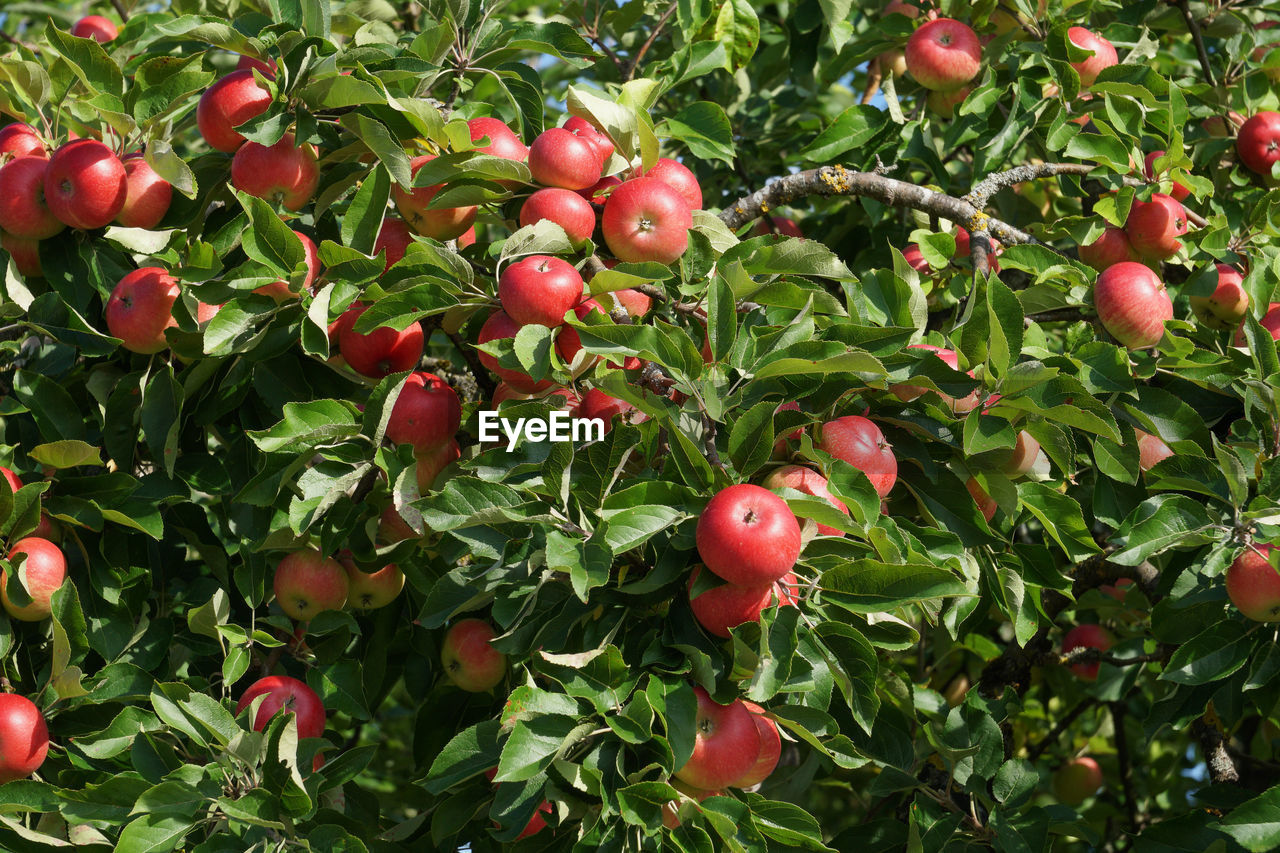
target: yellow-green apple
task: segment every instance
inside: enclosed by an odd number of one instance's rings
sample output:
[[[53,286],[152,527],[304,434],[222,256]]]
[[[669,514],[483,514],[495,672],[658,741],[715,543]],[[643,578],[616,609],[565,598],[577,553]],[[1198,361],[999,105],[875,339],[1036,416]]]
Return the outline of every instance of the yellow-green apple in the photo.
[[[15,236],[5,232],[0,232],[0,248],[9,253],[19,274],[25,277],[38,277],[42,275],[42,266],[39,254],[39,241]]]
[[[365,334],[354,331],[355,321],[368,309],[365,304],[352,305],[345,314],[350,319],[339,331],[338,342],[340,351],[349,366],[358,373],[379,380],[389,374],[413,369],[422,357],[425,338],[421,323],[413,322],[400,331],[387,326],[378,327]]]
[[[375,256],[385,251],[385,269],[388,269],[403,258],[409,245],[414,242],[412,232],[406,222],[398,217],[388,216],[383,220],[372,251]]]
[[[70,34],[75,37],[92,39],[100,43],[107,43],[114,40],[118,35],[118,29],[112,21],[102,16],[96,15],[88,15],[77,20],[70,30]]]
[[[23,156],[34,156],[47,158],[47,153],[43,143],[35,129],[26,123],[16,122],[0,128],[0,158],[7,154],[14,157]]]
[[[577,270],[569,263],[559,258],[542,255],[532,255],[506,267],[499,278],[498,294],[503,310],[512,320],[520,325],[537,324],[553,328],[563,325],[565,315],[581,301],[583,296],[583,280]],[[571,193],[578,202],[582,200]]]
[[[489,140],[483,145],[479,145],[475,150],[489,155],[517,161],[524,161],[528,158],[529,150],[507,124],[497,118],[487,117],[477,117],[467,121],[471,141],[476,144],[485,139]]]
[[[1104,653],[1111,648],[1113,641],[1110,633],[1097,624],[1082,624],[1071,629],[1064,635],[1062,643],[1062,653],[1065,655],[1078,648],[1092,648]],[[1070,668],[1074,674],[1083,680],[1091,681],[1096,680],[1100,666],[1100,661],[1073,663]]]
[[[26,556],[18,570],[18,576],[32,601],[24,605],[19,605],[12,601],[8,594],[8,572],[0,572],[0,602],[12,618],[22,621],[39,621],[49,617],[51,613],[51,598],[54,592],[63,585],[67,576],[67,568],[64,554],[58,546],[43,538],[29,536],[14,543],[7,556],[11,563],[20,555]]]
[[[696,619],[705,630],[718,637],[729,638],[731,629],[748,622],[759,622],[762,610],[774,605],[795,605],[795,600],[789,589],[795,586],[795,575],[789,572],[781,580],[759,586],[742,586],[730,583],[723,583],[705,590],[695,597],[692,593],[703,568],[695,565],[686,586],[687,591],[690,595],[690,605]]]
[[[1138,262],[1121,262],[1110,266],[1099,275],[1094,290],[1094,303],[1099,319],[1106,330],[1124,346],[1130,349],[1150,347],[1158,343],[1163,335],[1165,322],[1173,317],[1172,303],[1162,280],[1148,267]]]
[[[728,582],[742,586],[765,587],[792,571],[802,547],[800,527],[785,501],[763,487],[750,484],[738,484],[720,490],[708,503],[699,515],[695,533],[696,547],[703,562],[709,570]]]
[[[455,439],[451,438],[436,446],[422,450],[415,450],[416,470],[416,480],[420,494],[426,494],[431,490],[436,479],[445,468],[460,458],[461,452],[460,447]]]
[[[966,489],[974,500],[987,523],[992,520],[998,507],[997,503],[974,477],[970,476],[965,483]]]
[[[447,678],[461,689],[468,692],[485,692],[497,686],[503,679],[507,667],[506,656],[493,648],[491,642],[497,634],[488,622],[477,618],[466,618],[453,623],[446,633],[441,648],[442,662]]]
[[[578,116],[570,116],[563,125],[563,129],[588,142],[596,152],[602,171],[615,149],[614,143],[595,125],[588,120]]]
[[[781,737],[776,723],[766,715],[765,709],[754,702],[743,700],[743,704],[752,715],[761,740],[761,749],[754,766],[745,776],[737,780],[732,786],[745,789],[757,786],[770,776],[776,767],[781,755]]]
[[[142,267],[125,275],[114,288],[105,308],[105,318],[109,333],[120,340],[125,348],[135,353],[150,354],[160,352],[168,347],[165,330],[178,325],[171,310],[180,292],[178,282],[165,269],[158,267]]]
[[[395,563],[390,563],[373,572],[366,572],[357,565],[350,551],[344,548],[336,557],[347,573],[349,591],[347,599],[348,608],[367,611],[383,607],[391,603],[401,592],[405,583],[405,576]]]
[[[897,459],[879,427],[873,421],[861,416],[845,416],[823,424],[820,429],[818,447],[825,452],[863,472],[881,497],[887,497],[896,481],[898,468]]]
[[[695,739],[692,755],[674,774],[676,778],[695,788],[703,790],[715,790],[731,785],[743,778],[754,768],[762,747],[759,731],[751,713],[739,698],[726,705],[715,702],[703,687],[699,685],[694,687],[697,705],[695,719]]]
[[[273,581],[273,588],[276,599],[285,613],[296,620],[306,622],[325,610],[341,610],[346,603],[349,587],[346,573],[339,563],[313,548],[305,548],[287,554],[277,565]]]
[[[304,291],[312,288],[320,266],[320,262],[316,245],[306,234],[295,230],[294,233],[303,245],[306,274],[301,286]],[[269,284],[258,287],[252,292],[273,298],[277,303],[283,302],[298,296],[298,292],[291,289],[289,281],[283,280],[278,280]]]
[[[1244,122],[1237,135],[1236,146],[1238,155],[1242,163],[1256,173],[1265,177],[1271,174],[1272,164],[1280,159],[1280,113],[1272,111],[1260,111]]]
[[[935,113],[943,118],[952,118],[956,107],[963,103],[973,89],[967,86],[950,91],[930,91],[926,98],[926,105]]]
[[[520,210],[519,219],[521,227],[532,225],[543,220],[548,220],[561,226],[571,241],[578,243],[590,239],[596,225],[596,215],[591,203],[578,192],[556,187],[547,187],[535,192],[527,198]]]
[[[546,186],[575,190],[582,190],[594,186],[601,178],[602,162],[598,151],[593,142],[563,128],[551,128],[540,134],[530,146],[528,160],[530,171],[535,181]]]
[[[1016,438],[1015,445],[1009,452],[1008,457],[1000,468],[1007,476],[1014,477],[1024,476],[1031,471],[1042,454],[1040,443],[1025,430],[1020,430]]]
[[[1243,275],[1236,269],[1226,264],[1217,263],[1218,283],[1213,293],[1209,296],[1193,296],[1188,298],[1193,312],[1199,321],[1208,328],[1219,330],[1226,330],[1238,327],[1244,318],[1249,305],[1249,297],[1243,286]]]
[[[1103,785],[1103,774],[1097,762],[1091,757],[1084,756],[1073,758],[1054,772],[1052,780],[1052,787],[1055,798],[1068,805],[1077,806],[1096,794]]]
[[[1253,621],[1268,622],[1280,621],[1280,571],[1277,571],[1276,560],[1280,552],[1266,544],[1248,546],[1233,562],[1225,573],[1225,586],[1231,603],[1245,616]]]
[[[35,704],[26,697],[12,693],[0,693],[0,784],[26,778],[38,770],[45,760],[49,744],[48,728],[45,719]]]
[[[445,185],[439,184],[412,187],[409,191],[397,185],[392,186],[391,196],[400,214],[412,230],[421,235],[442,241],[456,239],[471,227],[475,219],[477,210],[474,205],[449,208],[429,208],[431,201]],[[435,159],[435,155],[425,154],[414,158],[411,162],[412,174],[416,176],[423,166]]]
[[[789,218],[764,215],[752,231],[752,236],[763,236],[773,233],[781,236],[803,238],[804,234],[796,222]]]
[[[1125,231],[1131,245],[1140,258],[1149,261],[1161,261],[1175,255],[1182,245],[1178,238],[1186,234],[1188,225],[1185,208],[1171,196],[1163,193],[1154,193],[1149,202],[1134,201],[1125,224]]]
[[[1026,26],[1035,23],[1019,12],[1009,10],[998,4],[996,9],[992,11],[988,19],[997,36],[1014,33],[1014,38],[1020,41],[1028,39],[1031,35],[1026,31]],[[1047,0],[1038,0],[1038,13],[1039,19],[1044,20],[1047,10]]]
[[[246,193],[283,206],[292,211],[298,211],[312,199],[318,186],[320,174],[316,149],[311,143],[296,144],[293,133],[285,133],[279,141],[269,146],[247,141],[236,150],[231,167],[231,182],[234,187]]]
[[[1102,69],[1118,64],[1118,54],[1109,40],[1083,27],[1075,26],[1068,29],[1068,37],[1074,45],[1085,50],[1092,51],[1093,55],[1083,61],[1070,63],[1079,75],[1082,87],[1090,87]]]
[[[1153,182],[1157,180],[1157,176],[1154,165],[1155,161],[1167,153],[1163,150],[1155,150],[1146,155],[1144,163],[1144,169],[1147,180]],[[1180,202],[1190,195],[1190,190],[1184,185],[1174,181],[1170,195],[1176,200]]]
[[[665,182],[679,193],[688,203],[691,210],[700,210],[703,206],[703,199],[700,184],[692,171],[681,163],[671,158],[660,157],[649,170],[636,169],[634,177],[651,177]]]
[[[567,325],[563,325],[557,335],[555,343],[556,349],[562,361],[572,369],[575,375],[589,368],[599,361],[599,356],[589,356],[584,358],[581,363],[575,366],[575,360],[583,349],[580,336],[577,330]],[[578,319],[582,320],[593,311],[605,314],[603,306],[594,298],[588,297],[572,308]]]
[[[387,439],[396,444],[409,444],[419,451],[427,451],[454,438],[460,426],[461,408],[457,394],[444,380],[428,372],[418,371],[409,374],[405,379],[387,422],[385,432]]]
[[[514,389],[526,393],[533,393],[550,388],[553,383],[548,379],[536,381],[522,371],[504,368],[499,365],[497,358],[482,350],[477,353],[481,363]],[[485,322],[479,332],[477,343],[482,344],[495,340],[514,338],[521,326],[502,310],[498,308]]]
[[[147,162],[141,152],[134,152],[123,158],[122,163],[125,169],[127,186],[125,204],[115,218],[116,224],[126,227],[150,229],[159,224],[169,209],[172,197],[172,185],[157,174]]]
[[[688,233],[692,225],[691,208],[683,195],[663,181],[649,176],[627,180],[614,189],[605,205],[601,222],[604,239],[611,252],[622,262],[653,261],[670,265],[683,254],[688,244]]]
[[[1131,244],[1125,229],[1107,225],[1101,236],[1092,243],[1079,247],[1079,254],[1082,261],[1100,272],[1116,264],[1127,261],[1138,261],[1138,256]]]
[[[882,75],[892,74],[896,79],[902,79],[907,73],[908,69],[904,50],[895,48],[884,52],[877,56]]]
[[[1147,471],[1164,459],[1174,455],[1173,450],[1159,437],[1136,428],[1135,432],[1139,454],[1139,466],[1142,471]]]
[[[765,488],[776,491],[784,487],[794,489],[808,495],[822,498],[847,516],[850,512],[847,506],[829,493],[827,478],[810,468],[799,465],[786,465],[774,470],[763,482]],[[844,536],[845,532],[819,523],[816,530],[821,536]]]
[[[581,196],[594,206],[602,209],[613,187],[619,186],[623,182],[618,176],[603,176],[599,181],[590,187],[575,191]]]
[[[574,416],[581,419],[599,421],[603,426],[603,432],[607,434],[611,430],[614,418],[621,416],[632,423],[640,423],[647,419],[647,415],[637,410],[631,403],[611,396],[597,388],[591,388],[582,395],[580,402],[574,412]]]
[[[927,22],[912,33],[905,47],[906,66],[911,76],[924,88],[936,91],[950,91],[963,87],[977,76],[981,65],[981,46],[975,33],[968,25],[953,19],[940,17]]]
[[[31,240],[40,240],[56,235],[64,229],[65,225],[50,209],[46,201],[44,181],[49,161],[43,157],[26,155],[17,157],[0,167],[0,229],[13,236]]]
[[[254,731],[263,731],[273,717],[280,713],[293,713],[299,738],[318,738],[324,735],[326,713],[321,699],[307,684],[291,676],[271,675],[257,680],[241,695],[236,707],[236,715],[242,713],[260,696],[264,696],[251,724]]]
[[[245,142],[244,136],[234,129],[265,112],[272,102],[271,93],[257,82],[252,69],[241,69],[233,72],[221,78],[204,92],[197,106],[196,119],[199,131],[207,143],[214,149],[231,154]]]

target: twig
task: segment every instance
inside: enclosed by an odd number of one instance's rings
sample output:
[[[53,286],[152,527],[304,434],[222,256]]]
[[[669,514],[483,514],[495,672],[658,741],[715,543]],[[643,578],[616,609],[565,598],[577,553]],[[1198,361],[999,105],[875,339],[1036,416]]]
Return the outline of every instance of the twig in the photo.
[[[129,13],[123,1],[124,0],[110,0],[117,13],[120,16],[122,23],[127,22],[129,18]]]
[[[1034,746],[1028,753],[1028,759],[1034,762],[1086,711],[1098,701],[1092,697],[1086,697],[1081,701],[1057,722],[1051,731]]]
[[[622,74],[624,82],[632,80],[644,55],[648,52],[672,15],[678,9],[678,3],[672,3],[658,20],[646,40],[637,51]]]
[[[880,58],[878,55],[870,63],[868,69],[868,78],[867,87],[860,99],[860,105],[867,105],[871,103],[880,88],[883,75]]]
[[[1217,86],[1199,25],[1189,6],[1188,0],[1176,0],[1176,4],[1182,13],[1195,46],[1201,68],[1207,83],[1211,86]]]
[[[716,423],[709,415],[704,412],[702,418],[706,433],[704,441],[706,450],[705,453],[707,460],[714,466],[718,468],[724,468],[723,464],[719,456],[716,444],[717,430]]]
[[[1203,718],[1192,723],[1192,732],[1196,737],[1203,752],[1211,781],[1216,784],[1234,784],[1239,782],[1239,773],[1227,749],[1223,733],[1215,726],[1209,724]]]
[[[1026,316],[1025,321],[1029,327],[1032,323],[1061,322],[1072,322],[1084,319],[1083,309],[1078,308],[1061,308],[1031,313]]]

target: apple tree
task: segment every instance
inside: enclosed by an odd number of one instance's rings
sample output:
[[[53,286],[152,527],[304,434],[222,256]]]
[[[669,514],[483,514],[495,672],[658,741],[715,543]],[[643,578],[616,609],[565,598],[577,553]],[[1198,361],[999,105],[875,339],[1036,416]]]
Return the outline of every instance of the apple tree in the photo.
[[[1280,3],[1025,0],[485,2],[470,0],[113,0],[0,6],[0,605],[0,850],[243,851],[1260,851],[1280,849],[1280,481],[1280,33]]]

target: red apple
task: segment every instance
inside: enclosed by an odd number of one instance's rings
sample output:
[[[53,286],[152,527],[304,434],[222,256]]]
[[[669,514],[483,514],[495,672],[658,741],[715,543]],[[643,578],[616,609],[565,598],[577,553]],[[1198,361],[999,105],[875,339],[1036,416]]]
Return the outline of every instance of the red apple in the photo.
[[[300,680],[288,676],[272,675],[260,679],[252,684],[242,695],[237,704],[236,715],[243,713],[258,696],[264,697],[252,722],[252,730],[260,732],[264,730],[275,715],[282,712],[294,714],[299,738],[318,738],[323,736],[325,725],[325,710],[321,699],[310,687]]]
[[[1280,621],[1280,575],[1275,564],[1273,554],[1280,555],[1271,545],[1262,544],[1248,546],[1232,563],[1225,574],[1225,585],[1231,603],[1248,619],[1261,622]]]
[[[953,19],[941,17],[927,22],[911,34],[904,49],[908,72],[924,88],[937,91],[951,91],[962,87],[977,76],[981,65],[981,47],[976,35],[968,25]]]
[[[498,382],[491,399],[491,408],[497,410],[501,403],[512,400],[525,401],[533,398],[533,395],[520,392],[513,388],[505,382]]]
[[[26,778],[36,772],[45,760],[49,744],[49,739],[46,721],[36,705],[26,697],[12,693],[0,693],[0,784]]]
[[[9,253],[19,274],[25,277],[40,277],[42,273],[42,266],[39,253],[39,241],[19,237],[0,231],[0,248]]]
[[[633,405],[628,402],[611,396],[596,388],[592,388],[583,394],[575,412],[575,417],[590,420],[600,421],[603,425],[603,432],[607,434],[611,429],[614,418],[621,416],[633,423],[640,423],[647,419],[647,415],[637,411]]]
[[[391,196],[404,221],[418,234],[442,241],[457,239],[471,227],[476,217],[477,209],[474,205],[451,208],[429,208],[431,201],[444,186],[444,184],[413,187],[409,192],[397,185],[392,186]],[[416,175],[423,165],[435,159],[435,155],[425,154],[411,160],[412,174]]]
[[[1226,264],[1217,263],[1218,281],[1215,291],[1209,296],[1191,296],[1189,300],[1193,313],[1202,324],[1211,329],[1224,330],[1235,328],[1242,322],[1249,306],[1249,297],[1243,286],[1243,276],[1238,270]]]
[[[588,201],[595,207],[603,208],[612,189],[622,183],[621,179],[615,176],[605,176],[590,187],[576,191],[580,196]]]
[[[1023,476],[1031,471],[1042,454],[1040,443],[1025,430],[1020,430],[1017,436],[1014,448],[1009,451],[1008,457],[1001,469],[1007,475],[1011,477]]]
[[[1073,628],[1064,635],[1061,652],[1065,655],[1078,648],[1095,648],[1104,653],[1112,646],[1112,637],[1105,629],[1095,624],[1082,624]],[[1071,671],[1083,680],[1091,681],[1096,680],[1100,666],[1099,661],[1071,664]]]
[[[649,296],[634,289],[627,288],[613,291],[612,295],[631,318],[639,318],[646,314],[652,307],[653,299]]]
[[[172,196],[172,186],[155,172],[145,160],[141,151],[126,156],[122,161],[126,175],[126,197],[124,205],[115,219],[116,224],[126,227],[150,229],[158,225],[168,211]]]
[[[565,261],[551,256],[533,255],[507,266],[501,274],[498,285],[498,293],[503,309],[512,320],[520,325],[537,324],[553,328],[564,324],[564,315],[582,300],[583,292],[583,280],[575,268]]]
[[[127,175],[124,165],[110,148],[94,139],[76,139],[58,148],[49,159],[44,177],[45,202],[53,215],[70,227],[85,230],[100,228],[112,222],[123,208],[127,197]]]
[[[575,191],[552,187],[536,191],[525,201],[520,210],[519,220],[521,227],[532,225],[543,220],[550,220],[563,228],[571,241],[578,243],[589,240],[595,228],[596,216],[592,204]]]
[[[443,641],[441,657],[446,676],[459,688],[468,692],[484,692],[492,689],[501,682],[506,672],[506,656],[492,648],[491,642],[496,635],[490,624],[478,618],[466,618],[453,623],[448,630]]]
[[[680,162],[669,158],[661,157],[648,171],[636,170],[635,177],[650,177],[663,181],[677,191],[688,203],[691,210],[699,210],[703,208],[702,190],[694,173]]]
[[[1259,321],[1260,325],[1269,332],[1273,340],[1280,341],[1280,302],[1273,302],[1268,304],[1268,310]],[[1247,346],[1242,323],[1237,330],[1233,340],[1233,345],[1239,347]]]
[[[1133,587],[1134,581],[1130,578],[1118,578],[1114,585],[1110,584],[1106,584],[1102,585],[1098,588],[1101,593],[1110,597],[1118,601],[1123,602],[1127,596],[1129,589]]]
[[[475,244],[476,240],[476,232],[473,224],[461,235],[456,240],[457,247],[461,249]]]
[[[302,291],[312,289],[320,264],[317,247],[310,237],[303,233],[295,230],[294,234],[299,238],[304,250],[304,260],[306,268],[306,274],[301,286]],[[299,293],[291,289],[289,281],[283,280],[278,280],[269,284],[258,287],[253,292],[262,295],[271,296],[277,303],[298,297]]]
[[[1153,182],[1157,180],[1157,176],[1154,167],[1154,162],[1167,153],[1163,150],[1157,150],[1149,153],[1146,157],[1144,163],[1144,169],[1147,180]],[[1170,195],[1176,200],[1180,202],[1190,195],[1190,189],[1183,185],[1174,181]]]
[[[741,586],[730,583],[724,583],[705,590],[696,597],[690,597],[690,605],[696,619],[705,630],[718,637],[729,638],[731,629],[747,622],[759,622],[762,610],[774,605],[795,605],[795,599],[788,589],[794,585],[795,574],[789,573],[780,581],[760,586]],[[701,572],[701,566],[695,566],[686,586],[687,591],[691,594]]]
[[[850,514],[849,508],[829,492],[827,479],[812,469],[798,465],[786,465],[774,470],[763,482],[764,487],[771,490],[778,490],[785,487],[797,490],[805,494],[822,498],[846,515]],[[818,534],[826,536],[846,536],[843,531],[818,523],[817,528]]]
[[[325,610],[341,610],[347,601],[349,586],[346,573],[340,564],[312,547],[288,553],[277,565],[273,582],[273,588],[276,599],[285,613],[295,620],[307,622]]]
[[[562,361],[567,365],[572,366],[582,348],[581,339],[577,330],[567,325],[563,325],[556,337],[555,346]],[[580,321],[593,311],[605,314],[603,306],[593,298],[587,297],[572,309]],[[595,364],[600,358],[590,357],[584,360],[579,370],[584,370]]]
[[[168,347],[165,330],[178,325],[171,308],[181,292],[178,283],[166,270],[158,267],[144,267],[126,274],[114,288],[105,308],[105,318],[109,333],[120,340],[125,348],[135,353],[150,354],[160,352]]]
[[[602,232],[610,251],[622,262],[653,261],[669,265],[679,259],[687,247],[689,230],[692,226],[691,210],[685,198],[668,184],[651,176],[630,179],[614,189],[605,205],[602,220]]]
[[[1174,455],[1173,450],[1159,437],[1135,427],[1135,434],[1140,455],[1139,462],[1140,469],[1145,472],[1149,470],[1162,460]]]
[[[197,107],[196,118],[199,131],[207,143],[214,149],[227,153],[234,152],[246,139],[234,128],[249,121],[265,112],[272,102],[272,97],[269,91],[258,84],[251,69],[244,69],[232,72],[220,79],[204,92]]]
[[[688,761],[674,773],[676,778],[698,789],[713,790],[728,786],[743,778],[754,769],[762,748],[760,735],[752,714],[741,701],[736,699],[728,705],[721,705],[714,701],[702,686],[694,686],[697,703],[694,749]]]
[[[47,153],[43,143],[35,129],[26,123],[16,122],[0,128],[0,157],[6,154],[16,157],[23,156],[32,156],[47,158]]]
[[[358,373],[378,380],[390,374],[413,369],[423,356],[425,337],[421,324],[415,321],[399,331],[386,326],[378,327],[366,334],[354,331],[355,321],[368,307],[361,304],[349,308],[350,322],[339,331],[339,350],[349,366]]]
[[[415,450],[416,470],[416,480],[420,494],[426,494],[432,489],[436,480],[444,469],[460,458],[461,450],[456,440],[451,438],[436,446],[423,450]]]
[[[318,188],[320,174],[316,149],[311,143],[296,144],[293,133],[287,133],[271,147],[248,141],[236,150],[231,167],[231,184],[246,193],[283,206],[288,210],[297,211],[310,202]]]
[[[1125,226],[1125,231],[1134,250],[1142,259],[1150,261],[1161,261],[1174,255],[1183,245],[1177,238],[1186,234],[1188,227],[1185,208],[1171,196],[1163,193],[1154,193],[1149,202],[1134,201]]]
[[[847,416],[822,424],[818,445],[820,449],[834,457],[842,460],[863,472],[881,497],[887,497],[897,479],[897,460],[883,434],[873,421],[861,416]]]
[[[761,750],[753,769],[742,778],[733,783],[733,787],[750,788],[760,784],[771,775],[776,767],[781,755],[781,739],[776,722],[765,715],[765,709],[753,702],[743,700],[743,704],[752,715],[761,739]]]
[[[1082,27],[1075,26],[1068,29],[1068,37],[1074,45],[1082,49],[1092,51],[1093,55],[1084,61],[1071,63],[1072,67],[1076,70],[1080,78],[1081,86],[1086,88],[1092,85],[1099,73],[1105,68],[1118,64],[1118,55],[1113,45],[1106,39]]]
[[[461,406],[456,392],[443,380],[434,374],[418,371],[407,376],[386,425],[386,438],[396,444],[410,444],[420,451],[427,451],[454,438],[460,426]]]
[[[904,259],[910,267],[923,275],[929,275],[933,272],[931,267],[925,259],[917,243],[911,243],[902,252]]]
[[[942,402],[958,414],[966,413],[977,407],[979,390],[975,390],[963,398],[957,399],[945,394],[939,394]],[[954,370],[959,370],[958,354],[953,350],[928,344],[914,344],[906,348],[926,350],[933,353]],[[899,383],[889,386],[890,392],[903,402],[909,402],[923,395],[926,391],[925,387]],[[972,377],[972,370],[967,373]]]
[[[974,477],[970,476],[965,483],[966,489],[973,498],[985,520],[989,523],[994,516],[998,506],[995,500],[991,497]]]
[[[1147,266],[1134,262],[1123,262],[1110,266],[1099,275],[1094,291],[1094,301],[1099,319],[1106,330],[1129,350],[1155,346],[1163,335],[1165,322],[1173,317],[1172,302],[1161,279]]]
[[[251,70],[255,69],[259,71],[267,78],[273,78],[277,71],[277,65],[275,61],[270,59],[265,60],[261,60],[245,55],[241,55],[237,61],[236,70]]]
[[[202,325],[206,323],[214,317],[222,306],[205,303],[201,302],[197,302],[197,310],[196,315],[197,323]]]
[[[7,556],[11,562],[21,554],[27,555],[18,570],[18,575],[32,600],[28,603],[19,607],[8,597],[7,586],[8,580],[6,572],[0,572],[0,601],[12,619],[29,622],[40,621],[51,616],[51,596],[66,581],[67,569],[64,553],[54,543],[42,538],[29,536],[14,543]]]
[[[764,215],[752,231],[752,236],[763,236],[771,234],[788,237],[803,238],[804,234],[796,222],[790,218]]]
[[[708,503],[699,516],[695,536],[697,548],[703,562],[714,573],[728,582],[743,586],[767,586],[790,572],[799,556],[802,547],[800,527],[785,501],[765,488],[749,484],[739,484],[722,489]]]
[[[79,19],[70,30],[71,35],[80,38],[89,38],[101,43],[107,43],[113,41],[118,35],[118,29],[112,21],[99,15],[88,15]]]
[[[1099,238],[1092,243],[1079,248],[1080,259],[1087,264],[1100,272],[1115,264],[1127,261],[1138,261],[1138,256],[1131,244],[1125,229],[1107,225]]]
[[[420,534],[409,525],[402,515],[398,512],[393,504],[389,504],[380,514],[377,529],[377,537],[379,542],[387,544],[396,544],[402,541],[422,538]]]
[[[528,164],[533,178],[542,185],[573,190],[582,190],[594,186],[601,178],[602,164],[597,148],[589,140],[582,138],[563,128],[552,128],[545,131],[535,139],[529,150]]]
[[[1245,121],[1238,132],[1236,144],[1238,156],[1243,164],[1253,171],[1265,177],[1270,176],[1273,163],[1280,159],[1280,113],[1271,111],[1260,111]]]
[[[407,224],[402,219],[392,216],[387,216],[383,221],[372,251],[375,256],[385,251],[386,257],[385,269],[389,269],[403,258],[409,245],[413,242],[413,235]]]
[[[1244,123],[1246,119],[1239,113],[1233,110],[1228,112],[1226,118],[1220,115],[1211,116],[1201,121],[1201,126],[1209,136],[1224,138],[1235,134]]]
[[[23,487],[21,480],[17,474],[11,469],[4,466],[0,466],[0,479],[7,483],[11,492],[15,493]]]
[[[585,118],[572,116],[564,123],[563,128],[589,143],[593,147],[598,157],[602,171],[615,150],[614,143],[597,127]]]
[[[1053,773],[1052,784],[1054,796],[1067,805],[1078,806],[1101,789],[1104,780],[1101,768],[1093,758],[1085,756],[1073,758]]]
[[[513,388],[524,393],[533,393],[550,388],[553,383],[549,380],[534,381],[530,376],[518,370],[502,368],[495,357],[481,350],[477,353],[482,364]],[[479,332],[477,343],[482,344],[490,341],[515,337],[521,326],[500,309],[490,315]]]
[[[528,159],[529,150],[507,124],[496,118],[488,117],[477,117],[467,121],[472,143],[477,143],[486,138],[489,142],[476,148],[477,151],[494,156],[522,162]]]
[[[366,572],[357,565],[350,551],[345,549],[336,557],[346,572],[348,581],[348,589],[347,606],[353,609],[367,611],[384,607],[396,599],[404,587],[405,576],[395,563],[390,563],[373,572]]]
[[[44,183],[50,161],[38,156],[19,156],[0,167],[0,229],[13,236],[31,240],[40,240],[56,235],[64,229],[65,225],[47,205]]]

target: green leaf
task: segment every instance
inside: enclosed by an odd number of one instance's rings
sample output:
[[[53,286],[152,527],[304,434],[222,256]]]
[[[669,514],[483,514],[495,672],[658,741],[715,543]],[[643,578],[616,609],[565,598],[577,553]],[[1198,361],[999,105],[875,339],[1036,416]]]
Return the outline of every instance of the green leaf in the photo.
[[[60,469],[102,464],[101,449],[80,440],[64,440],[39,445],[30,449],[27,454],[35,461],[45,466]]]
[[[722,106],[716,103],[701,101],[689,105],[672,117],[665,120],[658,128],[661,135],[684,143],[695,157],[704,160],[718,159],[732,165],[735,155],[731,124]]]
[[[875,613],[923,600],[970,594],[964,582],[947,570],[928,564],[890,564],[871,559],[860,559],[823,572],[819,581],[824,599],[856,613]]]
[[[1074,500],[1043,483],[1029,482],[1018,486],[1020,503],[1039,520],[1045,531],[1062,549],[1071,560],[1077,562],[1102,551],[1091,535],[1085,523],[1081,506]]]
[[[760,26],[757,14],[753,6],[745,0],[724,0],[716,19],[714,27],[714,37],[724,45],[728,58],[726,69],[732,72],[747,64],[754,54],[760,39]]]
[[[264,452],[287,451],[293,453],[307,452],[318,446],[333,443],[360,432],[353,405],[335,400],[316,400],[308,402],[289,403],[284,406],[284,417],[274,426],[268,429],[252,431],[248,433],[256,446]]]
[[[276,214],[265,200],[237,191],[237,195],[252,225],[242,234],[242,246],[250,258],[264,265],[283,278],[288,278],[295,268],[305,260],[304,250],[300,239]]]

